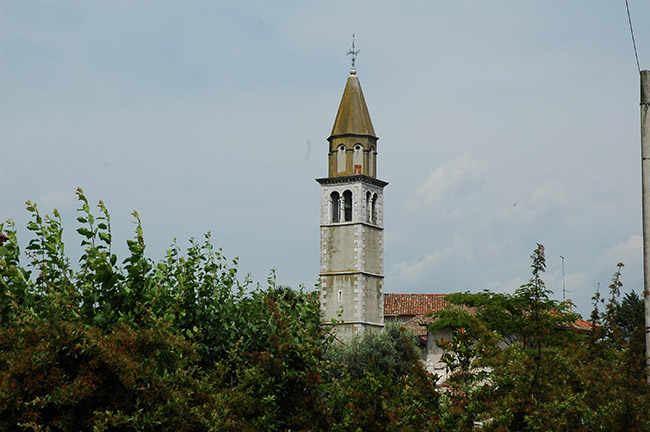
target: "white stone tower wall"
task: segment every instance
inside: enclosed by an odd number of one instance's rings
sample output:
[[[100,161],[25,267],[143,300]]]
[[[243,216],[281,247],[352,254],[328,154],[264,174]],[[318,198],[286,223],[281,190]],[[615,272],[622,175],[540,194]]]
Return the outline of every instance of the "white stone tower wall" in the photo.
[[[381,329],[384,323],[383,312],[383,188],[360,178],[322,184],[321,204],[321,308],[325,322],[331,322],[332,318],[340,322],[337,326],[337,332],[341,338],[370,329]],[[332,222],[331,194],[335,191],[342,197],[346,189],[352,192],[352,221]],[[376,217],[373,223],[367,221],[368,207],[367,193],[377,197],[375,207]]]

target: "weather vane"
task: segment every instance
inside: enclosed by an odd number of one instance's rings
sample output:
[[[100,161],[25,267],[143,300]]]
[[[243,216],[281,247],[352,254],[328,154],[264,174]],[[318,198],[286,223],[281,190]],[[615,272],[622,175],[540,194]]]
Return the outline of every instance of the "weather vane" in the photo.
[[[355,35],[353,32],[352,38],[353,36],[352,44],[352,48],[345,54],[347,55],[351,55],[352,57],[352,61],[351,61],[353,70],[355,68],[355,64],[356,58],[360,50],[355,50],[355,42],[354,37],[355,39]]]

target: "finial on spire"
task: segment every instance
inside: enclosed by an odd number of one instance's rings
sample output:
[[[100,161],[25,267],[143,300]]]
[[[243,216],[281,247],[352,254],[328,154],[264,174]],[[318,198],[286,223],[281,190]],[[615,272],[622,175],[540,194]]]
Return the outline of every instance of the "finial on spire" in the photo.
[[[353,75],[356,74],[355,65],[356,58],[360,50],[355,50],[355,35],[353,32],[352,39],[352,47],[346,54],[346,55],[350,55],[352,56],[351,65],[351,69],[350,73]]]

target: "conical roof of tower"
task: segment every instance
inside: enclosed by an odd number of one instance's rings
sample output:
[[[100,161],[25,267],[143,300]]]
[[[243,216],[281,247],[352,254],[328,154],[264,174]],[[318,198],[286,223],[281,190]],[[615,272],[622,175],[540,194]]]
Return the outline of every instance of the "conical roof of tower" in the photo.
[[[354,68],[352,68],[344,91],[332,131],[331,136],[350,134],[370,135],[376,137],[365,100],[358,77]]]

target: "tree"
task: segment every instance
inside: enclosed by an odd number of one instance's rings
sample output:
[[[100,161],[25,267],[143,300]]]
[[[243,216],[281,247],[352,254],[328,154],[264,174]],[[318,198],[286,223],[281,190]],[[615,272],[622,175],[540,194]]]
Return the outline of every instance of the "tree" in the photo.
[[[431,325],[432,329],[454,328],[453,339],[440,342],[446,353],[442,360],[447,362],[451,377],[446,384],[450,390],[444,402],[449,403],[448,415],[443,419],[450,430],[473,430],[481,423],[486,430],[535,430],[546,425],[552,425],[553,430],[576,430],[583,418],[576,414],[580,409],[581,400],[572,396],[580,393],[579,369],[574,354],[583,337],[572,327],[577,315],[570,312],[570,304],[552,300],[541,276],[545,269],[544,247],[539,243],[531,256],[532,276],[529,283],[522,285],[513,295],[488,292],[451,295],[445,298],[456,306],[435,314],[440,318]]]
[[[339,369],[340,374],[347,373],[350,377],[355,379],[360,378],[370,371],[375,370],[385,374],[397,377],[408,375],[417,364],[414,360],[417,356],[417,348],[415,336],[409,331],[394,323],[386,324],[383,332],[368,331],[362,335],[355,335],[351,340],[344,343],[328,346],[327,355],[330,361],[343,365],[345,369]]]
[[[329,379],[325,389],[330,405],[331,430],[340,431],[357,431],[362,430],[385,431],[410,431],[429,430],[439,423],[440,415],[439,395],[436,382],[438,377],[427,372],[423,366],[415,338],[411,332],[394,324],[390,324],[385,327],[384,332],[368,332],[349,341],[328,346],[326,353],[329,365],[326,371]]]
[[[28,263],[23,267],[16,228],[11,222],[0,225],[6,239],[0,249],[0,429],[73,430],[267,430],[305,429],[309,423],[319,425],[323,401],[319,393],[322,352],[329,339],[321,330],[317,296],[276,286],[272,274],[267,288],[253,287],[247,278],[241,284],[237,278],[237,261],[229,262],[212,245],[208,234],[203,244],[193,241],[185,254],[174,244],[158,264],[146,258],[143,231],[137,212],[133,212],[136,224],[135,238],[126,241],[130,254],[120,263],[111,247],[113,243],[109,213],[101,200],[98,205],[99,216],[94,215],[82,190],[78,189],[81,244],[83,251],[77,270],[65,255],[60,214],[55,210],[53,216],[41,216],[35,203],[26,203],[33,217],[27,228],[35,235],[26,248]]]
[[[644,309],[643,298],[633,290],[633,291],[626,293],[621,302],[616,307],[616,323],[621,332],[624,339],[628,340],[634,332],[644,325]]]
[[[582,365],[585,388],[585,401],[594,413],[594,423],[613,431],[641,431],[650,429],[648,413],[650,409],[650,389],[645,378],[645,338],[643,325],[642,308],[639,312],[638,296],[633,293],[625,296],[623,303],[618,303],[622,288],[621,273],[624,263],[618,263],[609,286],[609,297],[606,303],[597,292],[594,298],[594,309],[591,315],[593,329],[584,353]],[[604,311],[599,311],[600,303],[605,303]]]

